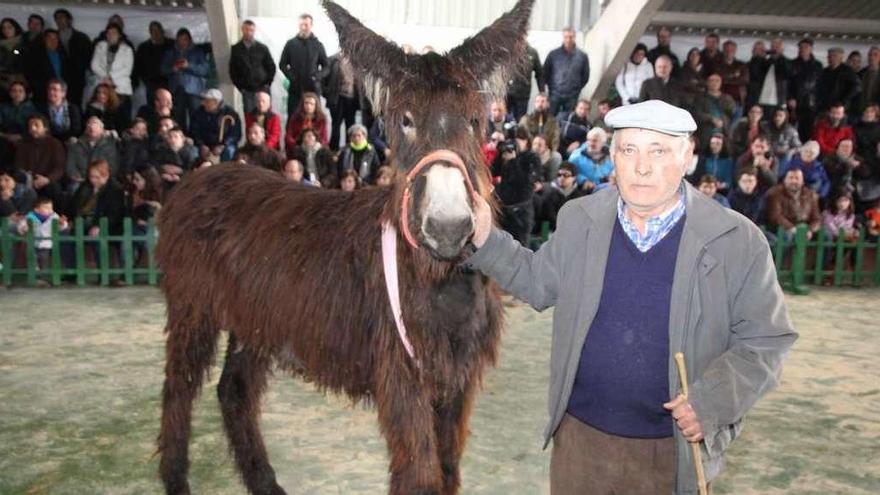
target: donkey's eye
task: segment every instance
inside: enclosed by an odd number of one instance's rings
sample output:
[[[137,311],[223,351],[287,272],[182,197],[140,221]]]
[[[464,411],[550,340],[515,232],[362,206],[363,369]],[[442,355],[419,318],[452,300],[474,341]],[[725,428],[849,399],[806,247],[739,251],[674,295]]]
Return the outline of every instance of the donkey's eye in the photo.
[[[402,124],[404,128],[411,128],[415,126],[414,121],[411,113],[407,111],[404,115],[403,118]]]

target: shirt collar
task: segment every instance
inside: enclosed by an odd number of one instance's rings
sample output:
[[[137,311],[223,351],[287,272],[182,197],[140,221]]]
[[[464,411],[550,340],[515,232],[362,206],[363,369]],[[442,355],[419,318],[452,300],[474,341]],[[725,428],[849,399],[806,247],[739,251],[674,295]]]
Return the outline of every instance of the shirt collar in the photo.
[[[617,216],[620,224],[627,235],[640,251],[645,252],[655,245],[666,236],[685,214],[686,206],[685,189],[683,183],[679,188],[679,200],[675,206],[661,214],[646,220],[645,233],[641,233],[632,221],[626,216],[626,205],[620,195],[618,199]]]

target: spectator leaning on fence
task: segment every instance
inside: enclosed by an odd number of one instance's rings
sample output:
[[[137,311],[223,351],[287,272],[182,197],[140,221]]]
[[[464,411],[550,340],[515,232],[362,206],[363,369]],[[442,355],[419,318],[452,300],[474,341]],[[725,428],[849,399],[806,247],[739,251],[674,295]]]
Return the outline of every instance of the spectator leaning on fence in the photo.
[[[794,237],[798,225],[805,225],[807,229],[807,238],[811,239],[814,233],[821,229],[821,218],[817,194],[805,184],[802,170],[798,168],[790,168],[783,177],[783,181],[769,190],[767,194],[767,225],[772,233],[776,233],[778,228],[782,228],[787,242],[791,241]]]

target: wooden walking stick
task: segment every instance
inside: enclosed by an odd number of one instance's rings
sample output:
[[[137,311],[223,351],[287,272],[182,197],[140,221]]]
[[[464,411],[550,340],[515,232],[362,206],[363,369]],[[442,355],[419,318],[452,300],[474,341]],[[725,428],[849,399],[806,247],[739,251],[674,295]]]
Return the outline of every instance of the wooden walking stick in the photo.
[[[699,442],[689,442],[692,450],[697,477],[699,493],[701,495],[707,495],[707,485],[703,468],[700,446]],[[677,352],[674,357],[676,362],[682,389],[682,395],[686,400],[688,397],[688,386],[687,373],[683,353]]]

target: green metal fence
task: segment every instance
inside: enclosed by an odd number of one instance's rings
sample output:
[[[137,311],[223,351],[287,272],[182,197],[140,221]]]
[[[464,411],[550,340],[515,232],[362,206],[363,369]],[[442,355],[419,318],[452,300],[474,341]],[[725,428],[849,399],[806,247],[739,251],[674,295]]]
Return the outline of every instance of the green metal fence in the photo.
[[[1,218],[0,225],[0,280],[4,286],[19,285],[35,286],[48,283],[56,286],[66,282],[81,286],[95,283],[106,286],[116,280],[129,284],[157,284],[160,273],[156,264],[154,253],[158,233],[153,220],[147,225],[145,234],[135,235],[133,219],[124,218],[122,235],[108,235],[109,226],[107,218],[100,219],[98,236],[87,236],[85,220],[78,218],[72,221],[68,230],[61,232],[57,222],[53,223],[49,237],[40,237],[32,224],[25,234],[19,234],[7,218]],[[51,240],[51,248],[47,250],[45,266],[39,267],[37,242]],[[142,254],[137,258],[138,251]]]
[[[93,237],[87,235],[85,222],[81,219],[73,220],[68,231],[60,232],[57,223],[53,226],[51,235],[45,239],[38,236],[32,226],[21,236],[4,217],[0,222],[0,281],[4,286],[19,285],[34,286],[44,284],[60,285],[65,282],[83,286],[89,284],[107,285],[116,280],[129,284],[157,284],[160,274],[154,256],[157,234],[154,222],[148,223],[145,234],[135,235],[132,219],[124,219],[122,235],[109,235],[107,218],[99,221],[100,233]],[[809,293],[809,285],[855,286],[880,285],[880,242],[867,240],[863,227],[856,238],[849,240],[842,233],[834,240],[822,231],[809,240],[806,226],[801,225],[788,241],[782,228],[776,232],[776,239],[771,245],[779,281],[786,290],[796,294]],[[44,239],[52,240],[45,266],[39,267],[36,244]],[[541,229],[541,235],[533,240],[532,247],[536,249],[550,236],[549,224],[545,223]],[[136,258],[136,251],[140,251],[142,255]]]

